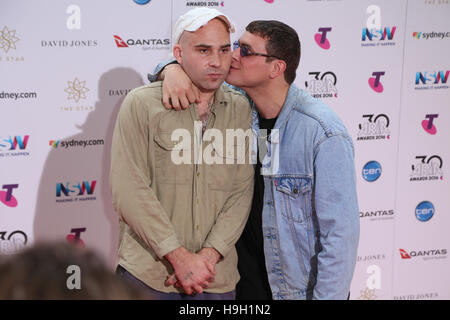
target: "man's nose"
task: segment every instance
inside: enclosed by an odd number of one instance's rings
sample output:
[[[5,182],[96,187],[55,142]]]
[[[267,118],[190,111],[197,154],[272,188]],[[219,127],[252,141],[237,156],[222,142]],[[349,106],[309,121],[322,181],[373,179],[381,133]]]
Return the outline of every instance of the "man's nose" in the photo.
[[[215,67],[220,67],[221,63],[221,58],[219,54],[220,53],[214,53],[210,56],[210,60],[209,62],[210,66]]]

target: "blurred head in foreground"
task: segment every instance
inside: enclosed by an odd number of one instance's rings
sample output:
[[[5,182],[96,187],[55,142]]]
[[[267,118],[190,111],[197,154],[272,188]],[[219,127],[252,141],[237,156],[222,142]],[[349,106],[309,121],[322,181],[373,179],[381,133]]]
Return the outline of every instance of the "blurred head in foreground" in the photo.
[[[109,270],[101,258],[94,252],[79,246],[68,243],[47,243],[37,245],[10,256],[0,256],[0,300],[15,299],[25,300],[32,299],[46,300],[79,299],[144,299],[143,295],[139,290],[126,283]]]

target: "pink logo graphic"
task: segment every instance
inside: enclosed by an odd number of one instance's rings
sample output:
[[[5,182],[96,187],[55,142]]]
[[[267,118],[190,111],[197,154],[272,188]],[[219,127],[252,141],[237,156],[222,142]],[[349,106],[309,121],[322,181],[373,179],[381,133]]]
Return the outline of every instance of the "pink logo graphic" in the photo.
[[[429,120],[423,120],[422,122],[422,126],[424,130],[428,133],[432,135],[434,135],[437,133],[437,129],[433,123],[434,119],[437,118],[438,118],[438,114],[429,114],[424,117]]]
[[[379,93],[383,92],[384,89],[380,79],[381,76],[385,75],[385,72],[383,71],[379,72],[373,72],[372,75],[375,78],[369,78],[368,82],[369,82],[370,87],[376,92]]]
[[[314,34],[314,38],[317,44],[323,49],[328,50],[330,47],[330,43],[328,39],[326,37],[327,33],[331,31],[333,29],[330,27],[323,27],[318,29],[319,33]]]
[[[272,3],[275,1],[273,0],[263,0],[268,3]]]
[[[11,184],[7,185],[3,185],[2,188],[2,189],[6,189],[6,191],[0,191],[0,202],[1,202],[7,206],[10,207],[15,207],[18,205],[18,201],[17,200],[12,194],[14,189],[18,188],[19,185],[17,184]]]
[[[84,241],[80,238],[81,233],[86,231],[86,228],[73,228],[72,230],[71,228],[71,233],[74,233],[66,236],[66,240],[70,243],[84,247],[85,247],[85,245]]]

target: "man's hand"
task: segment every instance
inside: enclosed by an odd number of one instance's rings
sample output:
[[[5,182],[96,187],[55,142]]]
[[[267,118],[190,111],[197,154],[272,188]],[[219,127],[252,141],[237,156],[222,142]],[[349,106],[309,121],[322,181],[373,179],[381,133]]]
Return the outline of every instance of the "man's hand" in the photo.
[[[210,279],[213,279],[215,274],[214,267],[207,258],[199,254],[192,254],[183,247],[180,247],[168,253],[165,257],[172,265],[175,271],[174,276],[169,276],[165,283],[166,286],[174,285],[178,281],[182,289],[189,295],[195,292],[202,293],[204,288],[208,287]]]
[[[179,64],[171,64],[166,66],[158,79],[164,79],[163,84],[163,104],[168,109],[174,109],[178,111],[182,109],[187,109],[191,103],[200,102],[200,98],[199,89],[195,86]]]

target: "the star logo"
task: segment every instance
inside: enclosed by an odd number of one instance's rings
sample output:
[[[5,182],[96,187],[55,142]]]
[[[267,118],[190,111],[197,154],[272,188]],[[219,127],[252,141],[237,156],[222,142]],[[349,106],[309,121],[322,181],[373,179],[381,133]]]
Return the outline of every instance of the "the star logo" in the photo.
[[[375,294],[375,289],[370,289],[366,287],[366,289],[360,291],[361,295],[362,296],[358,297],[358,300],[376,300],[377,296]]]
[[[15,45],[20,39],[16,37],[16,30],[10,30],[5,26],[0,32],[0,49],[2,49],[5,51],[6,55],[10,49],[16,49],[16,45]]]
[[[86,92],[90,90],[89,89],[85,87],[86,81],[81,81],[77,79],[76,77],[74,81],[68,81],[68,86],[64,91],[68,94],[68,98],[69,100],[73,99],[77,104],[80,99],[86,99]]]

